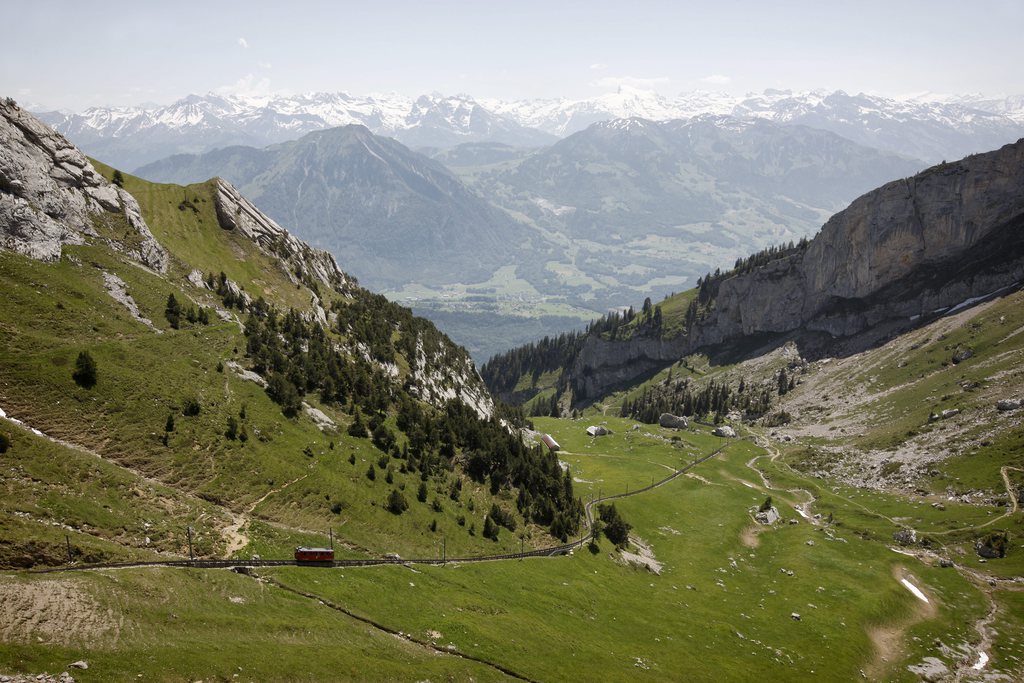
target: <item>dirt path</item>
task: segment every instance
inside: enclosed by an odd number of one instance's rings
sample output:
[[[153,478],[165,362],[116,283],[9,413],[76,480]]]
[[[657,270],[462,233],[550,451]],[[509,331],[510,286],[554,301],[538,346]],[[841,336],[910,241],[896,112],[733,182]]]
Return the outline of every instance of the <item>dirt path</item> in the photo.
[[[274,494],[309,476],[309,472],[275,489],[270,490],[254,502],[242,513],[234,512],[225,507],[219,507],[223,514],[231,518],[231,523],[218,529],[226,544],[225,559],[249,544],[249,537],[240,530],[249,520],[249,516],[255,507]],[[131,474],[140,481],[157,488],[172,488],[162,482],[147,476],[137,470],[105,457],[101,454],[78,444],[48,435],[16,418],[11,417],[0,407],[0,417],[42,438],[66,448],[79,452],[109,463]],[[174,489],[181,496],[199,507],[212,504],[182,490]]]
[[[245,548],[250,542],[248,535],[242,532],[241,528],[251,520],[250,515],[256,507],[270,496],[283,490],[288,487],[309,476],[309,472],[275,489],[271,489],[253,503],[242,513],[232,513],[233,522],[221,530],[221,534],[227,545],[224,556],[225,559],[231,558],[233,554]]]
[[[1016,492],[1008,474],[1008,470],[1012,470],[1024,472],[1024,469],[1011,466],[1001,466],[1000,471],[1010,502],[1006,512],[983,523],[944,531],[934,532],[931,535],[942,536],[972,530],[984,528],[1001,521],[1010,516],[1020,511],[1018,498]]]
[[[813,524],[818,524],[811,512],[811,507],[818,498],[809,490],[800,488],[786,489],[779,489],[773,486],[769,478],[756,466],[757,460],[766,456],[761,455],[753,458],[745,465],[755,472],[761,480],[764,489],[771,491],[779,491],[791,494],[804,494],[807,498],[806,502],[792,505],[800,516]],[[764,437],[755,440],[756,445],[769,451],[769,461],[775,463],[781,454],[778,448]],[[787,463],[782,464],[795,475],[800,476]]]
[[[1003,466],[1000,470],[1008,495],[1009,495],[1012,508],[1008,514],[1012,514],[1019,511],[1019,501],[1017,493],[1014,488],[1008,474],[1009,470],[1024,472],[1024,469],[1011,466]]]

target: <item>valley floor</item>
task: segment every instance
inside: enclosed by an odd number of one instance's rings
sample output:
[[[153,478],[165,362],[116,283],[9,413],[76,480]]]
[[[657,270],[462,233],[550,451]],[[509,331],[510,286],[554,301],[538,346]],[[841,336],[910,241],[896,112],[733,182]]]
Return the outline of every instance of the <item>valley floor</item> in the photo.
[[[725,441],[703,429],[676,432],[621,419],[595,417],[580,421],[537,419],[538,428],[554,435],[583,500],[640,490],[720,448],[721,452],[657,488],[613,501],[632,528],[634,553],[617,552],[606,538],[569,556],[438,566],[388,566],[364,568],[258,568],[245,572],[176,568],[110,569],[49,574],[10,572],[0,575],[0,674],[70,671],[77,680],[626,680],[748,680],[756,670],[759,680],[1019,680],[1024,674],[1024,589],[1012,567],[955,560],[953,568],[939,566],[952,547],[903,549],[892,543],[892,533],[911,518],[919,534],[942,534],[949,516],[966,525],[985,525],[994,509],[950,503],[943,517],[920,500],[829,484],[791,469],[778,445],[756,435]],[[772,526],[756,524],[752,514],[770,495],[782,518]],[[585,435],[587,425],[605,422],[614,434],[596,438]],[[1021,513],[1013,508],[1005,522],[1019,524]],[[89,669],[67,669],[81,659]]]

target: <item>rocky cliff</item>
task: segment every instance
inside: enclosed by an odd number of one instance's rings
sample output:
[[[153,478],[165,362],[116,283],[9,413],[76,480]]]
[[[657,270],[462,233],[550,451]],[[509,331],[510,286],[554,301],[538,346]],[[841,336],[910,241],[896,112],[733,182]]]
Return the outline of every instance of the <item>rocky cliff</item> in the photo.
[[[160,272],[167,270],[168,253],[155,239],[144,221],[136,200],[121,188],[106,181],[83,154],[63,137],[17,106],[12,99],[0,100],[0,246],[41,260],[55,260],[60,257],[62,244],[81,244],[86,237],[103,239],[138,262]],[[122,218],[127,223],[127,230],[105,230],[113,220]]]
[[[995,151],[932,167],[913,177],[890,183],[855,200],[848,208],[832,217],[804,250],[721,282],[711,312],[683,334],[670,339],[639,337],[619,342],[591,336],[570,368],[576,401],[587,401],[699,348],[736,342],[748,337],[809,333],[820,343],[833,344],[861,336],[882,337],[977,297],[983,297],[1024,280],[1024,144],[1023,140]]]

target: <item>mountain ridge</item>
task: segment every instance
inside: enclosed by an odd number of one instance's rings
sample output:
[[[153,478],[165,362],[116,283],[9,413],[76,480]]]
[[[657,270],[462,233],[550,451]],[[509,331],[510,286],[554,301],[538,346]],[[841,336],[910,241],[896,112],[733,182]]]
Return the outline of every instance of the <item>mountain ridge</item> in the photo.
[[[995,151],[930,168],[910,178],[891,182],[862,196],[827,221],[813,240],[765,257],[754,256],[734,270],[703,277],[698,289],[661,302],[672,309],[672,323],[652,324],[649,314],[630,326],[631,320],[611,318],[580,340],[573,339],[560,387],[572,390],[572,402],[586,405],[614,387],[626,385],[696,350],[769,343],[771,339],[801,338],[804,354],[847,352],[884,341],[888,336],[913,327],[953,307],[995,295],[1024,281],[1024,139]],[[484,368],[485,376],[506,376],[500,368]],[[525,373],[551,371],[547,366],[531,368],[527,362]]]
[[[141,168],[139,173],[155,181],[195,182],[219,175],[238,185],[244,194],[275,219],[297,226],[304,238],[357,266],[355,275],[375,288],[398,287],[410,281],[446,282],[468,277],[486,278],[505,261],[505,255],[528,241],[524,228],[469,190],[441,164],[409,150],[392,139],[374,135],[364,125],[351,125],[310,133],[300,139],[264,148],[232,147],[198,156],[179,156]],[[472,244],[472,249],[452,249],[452,244]]]
[[[346,92],[251,96],[216,94],[190,95],[170,105],[153,107],[94,107],[80,113],[38,112],[39,117],[91,153],[125,169],[133,169],[175,153],[198,153],[233,144],[263,146],[296,138],[314,130],[354,123],[364,124],[375,133],[394,137],[411,146],[446,147],[463,142],[488,141],[523,146],[541,146],[603,120],[634,117],[665,120],[711,113],[816,125],[884,149],[933,162],[993,148],[1024,135],[1024,102],[1020,97],[946,96],[919,95],[900,98],[842,92],[772,90],[740,96],[698,91],[667,98],[655,92],[624,87],[615,92],[584,99],[525,100],[511,101],[433,94],[412,98],[397,94],[353,95]]]

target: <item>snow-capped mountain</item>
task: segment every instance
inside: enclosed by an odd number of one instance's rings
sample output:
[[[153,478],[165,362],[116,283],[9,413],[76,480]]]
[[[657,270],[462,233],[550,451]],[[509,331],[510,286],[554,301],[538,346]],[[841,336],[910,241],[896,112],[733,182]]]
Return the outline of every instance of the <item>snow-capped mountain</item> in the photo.
[[[263,146],[293,140],[313,131],[354,124],[365,126],[374,133],[395,138],[413,147],[449,147],[467,142],[489,141],[527,147],[548,144],[558,139],[548,133],[523,126],[509,118],[485,108],[468,96],[423,95],[415,100],[396,94],[357,96],[345,92],[317,93],[292,96],[190,95],[166,107],[90,108],[81,113],[39,112],[39,117],[92,155],[125,169],[133,169],[174,154],[199,153],[231,145]]]
[[[850,95],[842,91],[831,92],[815,91],[796,93],[790,91],[768,90],[761,94],[746,97],[733,108],[732,115],[741,118],[759,118],[785,124],[799,124],[831,131],[861,144],[931,162],[961,157],[997,148],[1024,136],[1024,124],[1002,113],[986,110],[951,100],[943,101],[910,98],[898,99],[864,94]]]
[[[506,102],[486,101],[488,106],[525,126],[537,128],[562,136],[572,134],[596,122],[619,118],[638,117],[658,121],[689,118],[705,114],[725,114],[742,119],[763,119],[783,124],[800,124],[831,131],[865,145],[931,162],[993,149],[1024,136],[1024,97],[986,98],[979,96],[959,96],[891,98],[865,94],[849,95],[845,92],[772,90],[736,97],[721,93],[691,92],[669,99],[650,91],[621,88],[618,92],[585,100],[559,100]]]
[[[375,134],[393,137],[414,148],[448,148],[467,142],[501,143],[522,147],[543,146],[602,121],[630,118],[663,121],[712,114],[818,127],[879,149],[930,162],[993,149],[1024,136],[1024,96],[990,98],[979,95],[937,95],[926,93],[897,98],[843,92],[771,90],[743,96],[697,91],[668,98],[653,91],[622,87],[615,92],[584,99],[524,100],[515,101],[477,100],[467,95],[448,96],[435,93],[413,99],[397,94],[354,95],[347,92],[257,96],[208,94],[190,95],[166,107],[92,108],[78,114],[55,112],[39,113],[41,118],[91,154],[128,170],[176,153],[199,153],[234,144],[262,146],[295,139],[315,130],[351,124],[364,125]]]
[[[702,91],[684,93],[673,99],[666,98],[653,91],[622,86],[614,92],[583,100],[558,99],[550,100],[520,100],[516,101],[484,100],[485,105],[525,126],[539,129],[563,137],[580,131],[595,123],[615,119],[640,118],[655,121],[660,121],[685,118],[703,114],[729,114],[739,99],[727,94]]]

